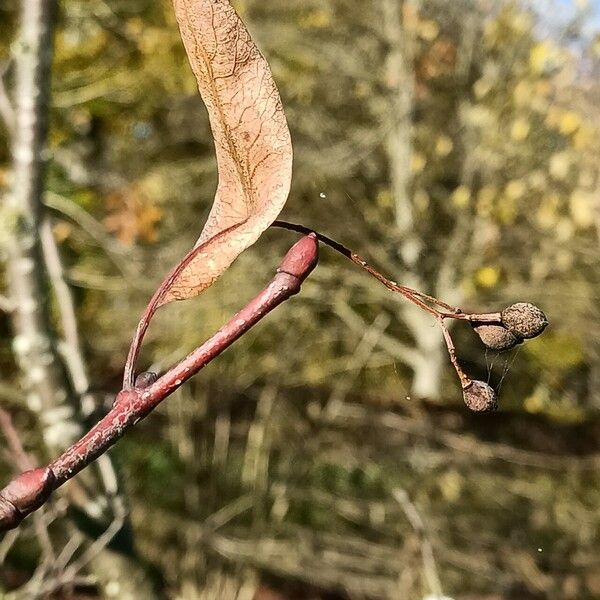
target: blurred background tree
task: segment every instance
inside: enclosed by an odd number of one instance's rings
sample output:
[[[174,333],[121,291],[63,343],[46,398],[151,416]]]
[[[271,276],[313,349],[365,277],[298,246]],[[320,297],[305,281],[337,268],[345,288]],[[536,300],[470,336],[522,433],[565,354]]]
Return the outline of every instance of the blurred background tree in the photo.
[[[233,1],[270,63],[283,98],[295,145],[295,180],[284,218],[309,224],[351,246],[400,281],[461,306],[497,309],[522,298],[538,303],[550,316],[551,328],[544,337],[499,358],[486,353],[468,327],[458,332],[463,360],[471,372],[500,386],[502,413],[484,417],[467,416],[448,366],[439,332],[427,318],[327,252],[300,296],[248,335],[112,450],[128,501],[138,563],[151,564],[166,596],[177,598],[420,598],[444,594],[457,598],[594,598],[599,596],[600,328],[595,302],[599,294],[600,169],[600,9],[597,2],[446,0],[290,0],[286,2]],[[162,276],[195,241],[212,200],[215,183],[214,154],[209,126],[181,45],[170,1],[62,0],[56,30],[45,203],[75,303],[90,384],[86,412],[100,412],[118,385],[127,348],[140,312]],[[1,586],[18,595],[33,574],[43,572],[57,594],[124,595],[80,559],[90,547],[102,557],[108,537],[74,529],[73,493],[54,502],[46,512],[47,540],[33,522],[0,543]],[[199,299],[164,309],[150,330],[143,362],[162,370],[217,328],[268,278],[291,239],[274,230],[240,258],[225,277]],[[2,397],[29,454],[45,456],[40,417],[21,399],[7,313],[0,313]],[[0,60],[7,97],[13,93],[17,2],[0,5]],[[0,131],[0,187],[8,193],[12,165],[7,127]],[[56,577],[71,566],[80,580]],[[9,456],[1,466],[6,479],[13,465]]]

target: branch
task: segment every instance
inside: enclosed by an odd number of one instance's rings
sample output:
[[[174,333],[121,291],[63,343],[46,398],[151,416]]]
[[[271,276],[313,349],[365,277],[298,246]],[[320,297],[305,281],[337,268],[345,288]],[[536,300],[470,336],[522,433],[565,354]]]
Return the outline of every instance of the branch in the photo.
[[[13,135],[15,128],[15,120],[16,122],[15,112],[5,86],[5,77],[10,65],[10,61],[5,61],[0,68],[0,117],[4,123],[7,131],[9,135]]]
[[[215,334],[157,380],[144,387],[149,381],[140,376],[135,387],[118,392],[112,408],[91,430],[48,466],[24,472],[0,491],[0,532],[16,527],[29,514],[44,504],[52,492],[108,450],[130,428],[150,413],[157,405],[231,345],[271,311],[286,300],[299,292],[302,283],[316,265],[318,256],[318,246],[316,236],[308,235],[299,240],[287,253],[271,282],[225,325]]]
[[[63,265],[52,229],[52,224],[50,219],[47,215],[41,223],[40,236],[43,257],[51,284],[54,291],[64,340],[64,353],[65,365],[70,375],[75,392],[83,399],[89,388],[89,382],[86,367],[84,363],[74,301],[71,291],[65,280]]]
[[[389,355],[398,360],[412,367],[416,366],[412,349],[384,331],[382,331],[377,340],[377,345]],[[336,314],[344,323],[344,324],[355,332],[363,332],[367,324],[361,316],[346,303],[339,303],[336,307]]]
[[[403,488],[397,487],[392,490],[392,495],[401,507],[411,526],[417,535],[419,539],[424,575],[432,597],[441,599],[443,595],[442,587],[433,551],[433,547],[428,535],[424,522],[416,507]]]
[[[499,312],[487,313],[475,313],[465,312],[436,298],[395,282],[386,277],[360,256],[342,244],[305,226],[281,221],[274,221],[271,226],[306,234],[312,234],[320,241],[347,258],[360,267],[391,291],[398,293],[428,314],[434,317],[441,330],[451,363],[460,381],[463,392],[463,399],[470,409],[477,412],[485,412],[498,409],[496,392],[488,383],[470,378],[463,370],[458,360],[452,338],[445,323],[446,319],[464,320],[471,323],[484,345],[488,348],[499,351],[513,348],[524,340],[536,337],[542,333],[548,324],[545,314],[537,307],[530,303],[516,303]]]
[[[14,306],[10,299],[3,295],[0,295],[0,311],[7,313],[10,313],[14,310]]]

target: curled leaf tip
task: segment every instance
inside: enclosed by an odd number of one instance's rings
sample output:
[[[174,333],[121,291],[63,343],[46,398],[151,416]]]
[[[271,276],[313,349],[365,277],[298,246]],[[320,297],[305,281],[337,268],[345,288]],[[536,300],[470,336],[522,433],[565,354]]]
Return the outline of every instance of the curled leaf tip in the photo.
[[[292,144],[280,97],[267,62],[256,46],[241,19],[227,0],[174,0],[175,13],[187,55],[208,112],[216,150],[218,173],[218,185],[212,208],[196,245],[201,250],[193,255],[168,283],[159,304],[196,296],[211,285],[230,265],[240,253],[255,242],[262,233],[276,218],[286,202],[290,187],[292,172]]]

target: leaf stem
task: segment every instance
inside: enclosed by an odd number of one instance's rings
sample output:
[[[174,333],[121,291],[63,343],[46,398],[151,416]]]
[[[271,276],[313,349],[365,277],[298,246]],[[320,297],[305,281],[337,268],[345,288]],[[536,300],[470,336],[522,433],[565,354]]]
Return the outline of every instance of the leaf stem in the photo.
[[[315,233],[318,240],[349,259],[367,272],[390,290],[401,294],[408,300],[435,317],[450,318],[467,318],[466,314],[460,309],[431,296],[404,285],[400,285],[386,277],[372,266],[363,258],[339,242],[323,234],[308,227],[279,220],[275,220],[271,226],[305,234]],[[442,312],[426,304],[428,302],[449,312]]]
[[[164,279],[159,286],[148,303],[139,321],[129,349],[124,369],[123,382],[123,389],[132,389],[134,386],[135,366],[140,350],[142,342],[149,326],[150,322],[157,310],[163,303],[163,299],[172,286],[183,269],[200,253],[205,251],[207,246],[219,242],[219,240],[226,237],[246,222],[246,219],[221,231],[201,244],[197,245],[189,251]]]

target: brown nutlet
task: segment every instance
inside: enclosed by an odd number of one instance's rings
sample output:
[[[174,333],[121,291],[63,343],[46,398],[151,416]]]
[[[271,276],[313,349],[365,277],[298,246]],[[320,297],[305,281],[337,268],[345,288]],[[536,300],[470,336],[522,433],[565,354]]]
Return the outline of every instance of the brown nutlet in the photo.
[[[463,389],[463,398],[469,409],[475,412],[488,412],[497,410],[498,407],[497,396],[493,388],[483,381],[477,380],[473,380],[470,385]]]
[[[544,313],[537,307],[530,303],[520,302],[512,305],[502,311],[501,315],[502,323],[512,334],[521,339],[528,339],[533,338],[541,334],[549,323]]]
[[[483,344],[489,349],[497,351],[503,351],[511,349],[523,341],[518,338],[505,327],[499,324],[477,323],[472,323],[474,330],[480,338]]]

